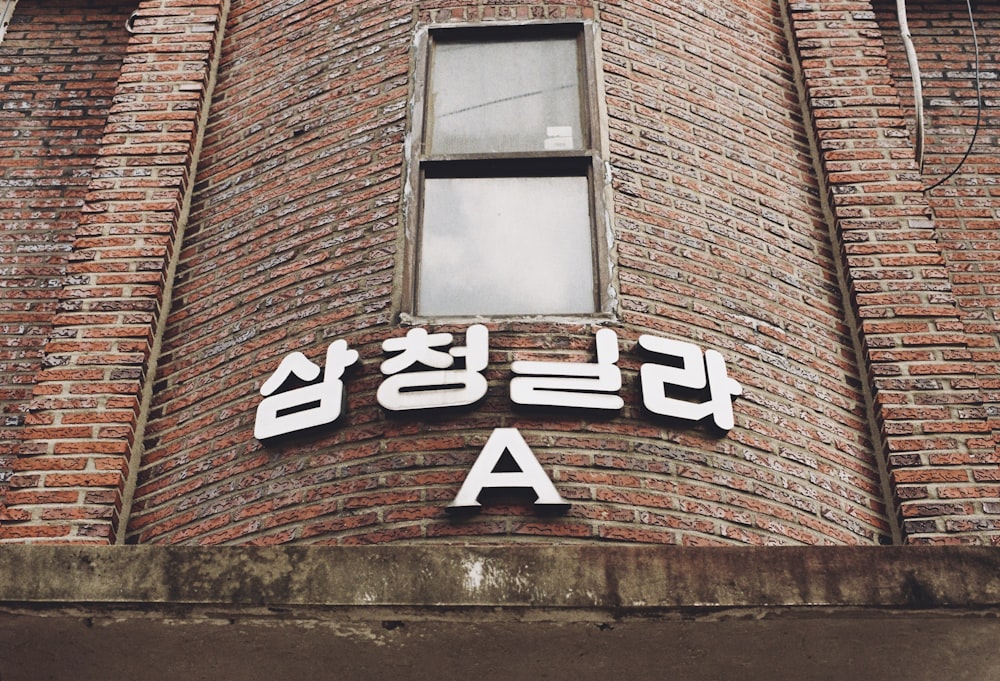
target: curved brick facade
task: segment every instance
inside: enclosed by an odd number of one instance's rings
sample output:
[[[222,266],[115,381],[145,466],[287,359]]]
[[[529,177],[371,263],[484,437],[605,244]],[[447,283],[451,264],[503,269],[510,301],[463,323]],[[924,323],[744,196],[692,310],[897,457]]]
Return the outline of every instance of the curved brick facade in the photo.
[[[618,541],[683,544],[990,542],[997,538],[995,326],[989,239],[972,266],[963,254],[998,211],[987,187],[996,174],[982,149],[960,177],[966,189],[924,193],[907,128],[907,98],[888,7],[750,1],[720,8],[695,2],[400,3],[149,0],[141,5],[103,142],[104,175],[91,183],[83,220],[91,233],[133,239],[129,244],[80,241],[73,257],[92,263],[87,276],[68,281],[64,297],[87,301],[54,322],[54,337],[107,342],[106,352],[49,344],[46,358],[101,379],[49,368],[38,377],[13,472],[4,539],[151,543],[359,543],[433,540],[465,543]],[[487,398],[472,408],[426,415],[390,414],[376,402],[383,340],[403,336],[413,325],[400,312],[417,33],[422,25],[582,21],[595,28],[602,143],[607,164],[612,318],[484,321],[490,333]],[[743,391],[734,403],[735,427],[728,431],[648,414],[640,398],[641,334],[687,341],[720,353]],[[298,350],[317,363],[333,340],[345,340],[361,357],[345,376],[346,412],[336,425],[265,445],[252,436],[259,389],[285,356]],[[593,362],[598,328],[616,331],[625,407],[619,415],[515,408],[508,393],[514,360]],[[516,427],[570,508],[565,514],[538,514],[528,502],[505,499],[465,518],[445,511],[493,431]],[[417,326],[461,337],[469,323],[426,321]],[[50,402],[45,396],[90,394],[95,407]],[[947,162],[950,152],[930,141],[933,168]],[[984,140],[996,140],[996,119],[986,115]],[[114,321],[87,316],[113,309]]]
[[[544,17],[594,20],[599,26],[611,168],[617,320],[604,324],[618,333],[627,407],[619,418],[514,410],[506,393],[513,359],[592,359],[595,323],[490,322],[490,389],[486,401],[472,410],[426,418],[388,415],[375,401],[382,340],[406,332],[394,319],[394,275],[400,263],[401,200],[413,36],[418,23],[542,17],[541,7],[448,9],[363,3],[315,4],[294,14],[269,12],[263,3],[234,3],[168,326],[130,528],[136,542],[315,541],[351,543],[452,537],[491,542],[510,535],[558,541],[596,539],[675,543],[875,543],[888,529],[828,232],[824,224],[781,22],[772,4],[738,10],[680,4],[671,11],[624,2],[593,10],[576,2],[551,4]],[[637,338],[642,332],[687,340],[725,353],[732,375],[745,386],[736,408],[738,426],[725,437],[699,426],[657,422],[643,414],[637,398]],[[327,344],[339,337],[361,353],[361,366],[347,377],[348,411],[338,426],[284,445],[263,447],[250,436],[258,386],[292,349],[319,361]],[[488,506],[475,518],[455,521],[444,511],[494,427],[517,427],[572,508],[565,516],[539,518],[528,506]],[[428,323],[428,329],[462,332],[463,326]]]

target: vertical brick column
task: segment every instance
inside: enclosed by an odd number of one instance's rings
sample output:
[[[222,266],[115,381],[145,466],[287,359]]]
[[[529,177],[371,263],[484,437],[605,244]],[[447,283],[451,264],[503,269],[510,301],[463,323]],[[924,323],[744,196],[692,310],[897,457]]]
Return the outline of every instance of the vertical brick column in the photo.
[[[227,4],[224,0],[148,0],[141,3],[132,23],[134,34],[128,48],[93,178],[86,196],[51,337],[45,349],[44,368],[35,385],[10,486],[10,498],[0,540],[113,543],[143,418],[142,409],[155,361],[155,348],[169,287],[173,258],[186,215],[190,187]]]
[[[969,339],[970,356],[977,375],[964,389],[980,392],[982,405],[971,404],[957,434],[976,434],[965,439],[966,450],[936,453],[931,460],[940,466],[967,466],[972,477],[954,474],[951,481],[926,490],[927,503],[951,503],[957,512],[944,521],[944,530],[951,535],[1000,542],[1000,428],[1000,229],[1000,192],[997,188],[998,167],[996,150],[1000,121],[995,113],[999,88],[995,56],[1000,44],[1000,7],[981,2],[973,5],[976,41],[966,4],[910,0],[907,4],[908,23],[922,74],[925,125],[924,176],[928,199],[949,271],[949,276]],[[890,65],[899,84],[907,119],[916,127],[912,90],[894,2],[879,0],[875,5],[889,53]],[[980,53],[981,88],[975,82],[975,47]],[[981,90],[983,110],[976,105]],[[977,119],[980,127],[973,143]]]
[[[20,434],[56,311],[70,253],[129,38],[125,23],[131,9],[114,0],[81,0],[56,7],[41,0],[23,0],[17,4],[17,17],[0,46],[0,275],[0,518],[13,462],[20,450]],[[9,6],[3,22],[11,18]]]
[[[945,538],[947,517],[975,513],[972,502],[934,499],[937,485],[969,480],[970,471],[961,465],[967,458],[969,444],[982,424],[982,398],[970,360],[968,341],[916,163],[899,98],[888,69],[885,46],[870,3],[821,1],[789,4],[790,25],[801,68],[808,108],[812,117],[828,201],[839,242],[874,405],[874,411],[886,454],[889,480],[906,542],[978,541],[982,538]]]

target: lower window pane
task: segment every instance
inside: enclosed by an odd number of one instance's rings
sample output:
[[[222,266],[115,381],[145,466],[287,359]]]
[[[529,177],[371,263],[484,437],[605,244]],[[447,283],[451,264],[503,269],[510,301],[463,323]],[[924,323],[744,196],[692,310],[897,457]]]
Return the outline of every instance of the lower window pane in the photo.
[[[418,265],[417,314],[424,316],[487,315],[584,314],[597,312],[596,303],[591,221],[587,178],[581,176],[553,177],[432,178],[425,180],[423,221]]]

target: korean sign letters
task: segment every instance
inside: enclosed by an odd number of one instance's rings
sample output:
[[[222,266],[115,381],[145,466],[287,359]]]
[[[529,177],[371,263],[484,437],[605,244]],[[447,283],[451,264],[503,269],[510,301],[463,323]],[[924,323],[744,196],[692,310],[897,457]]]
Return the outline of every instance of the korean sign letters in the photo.
[[[464,340],[459,341],[450,333],[429,333],[423,328],[412,328],[404,336],[386,339],[381,347],[388,356],[379,366],[384,378],[376,393],[377,402],[391,413],[472,406],[485,397],[489,386],[483,372],[488,367],[489,330],[480,323],[467,327]],[[734,425],[732,398],[743,393],[740,383],[729,377],[723,357],[714,350],[703,351],[692,343],[642,334],[637,347],[651,360],[640,365],[639,376],[643,406],[652,414],[693,422],[711,417],[716,427],[728,432]],[[254,436],[263,441],[336,422],[343,412],[346,391],[343,373],[361,357],[342,340],[335,340],[327,349],[324,368],[319,366],[297,351],[286,356],[260,389],[263,398],[257,410]],[[510,400],[517,405],[578,409],[614,413],[622,409],[625,401],[618,395],[622,386],[617,333],[604,327],[595,333],[596,362],[514,361],[511,365]],[[476,508],[480,491],[489,488],[530,488],[536,496],[535,507],[568,508],[516,428],[496,428],[484,447],[449,509]],[[520,471],[496,472],[497,463],[506,452]],[[684,391],[697,391],[695,401],[672,396]]]

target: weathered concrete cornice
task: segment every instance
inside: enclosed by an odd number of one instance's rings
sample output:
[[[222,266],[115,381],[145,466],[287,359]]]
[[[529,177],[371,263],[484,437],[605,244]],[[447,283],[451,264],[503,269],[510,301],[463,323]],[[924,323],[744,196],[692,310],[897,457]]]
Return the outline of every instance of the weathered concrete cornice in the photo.
[[[972,547],[825,547],[695,548],[608,545],[469,547],[423,544],[368,547],[85,547],[25,545],[0,546],[0,603],[43,604],[173,605],[294,606],[516,607],[589,608],[621,610],[797,607],[939,609],[1000,609],[1000,549]]]
[[[146,681],[349,678],[353,681],[476,679],[480,681],[545,678],[583,680],[670,678],[688,681],[839,681],[844,678],[973,681],[1000,678],[1000,550],[968,547],[704,548],[604,545],[470,547],[423,544],[361,547],[81,547],[26,545],[0,547],[0,673],[5,681],[72,678],[76,681],[141,678]]]

